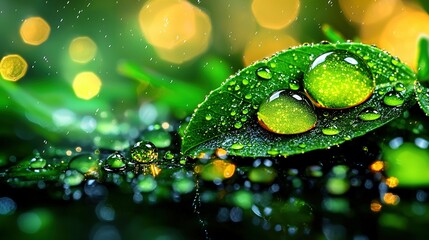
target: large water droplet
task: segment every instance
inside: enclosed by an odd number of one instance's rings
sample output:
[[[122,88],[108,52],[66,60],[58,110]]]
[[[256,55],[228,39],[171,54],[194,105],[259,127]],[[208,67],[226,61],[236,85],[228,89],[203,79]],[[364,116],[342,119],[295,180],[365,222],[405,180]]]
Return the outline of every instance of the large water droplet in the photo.
[[[367,108],[363,110],[362,110],[359,114],[358,118],[364,121],[372,121],[380,118],[381,116],[381,115],[376,109],[372,108]]]
[[[400,93],[391,91],[393,92],[390,92],[386,93],[383,99],[384,103],[389,106],[399,106],[403,104],[404,103],[404,99],[402,95]]]
[[[78,171],[83,174],[87,176],[95,176],[95,178],[98,174],[99,167],[98,163],[98,159],[95,155],[87,154],[83,154],[76,156],[70,160],[69,165],[69,169],[77,170]]]
[[[302,93],[286,90],[281,90],[273,93],[265,102],[260,105],[257,115],[259,123],[262,127],[269,131],[280,134],[296,134],[305,132],[313,128],[317,122],[317,118],[312,105]]]
[[[115,152],[113,153],[107,157],[104,167],[106,171],[114,172],[117,171],[121,171],[125,169],[126,167],[126,161],[124,156],[118,152]]]
[[[341,132],[340,131],[336,126],[329,126],[331,127],[324,128],[322,129],[322,133],[325,135],[331,136],[336,135]]]
[[[138,141],[131,149],[131,156],[134,161],[140,163],[150,163],[156,161],[158,158],[158,151],[154,144],[150,142],[144,141]]]
[[[334,50],[321,55],[314,60],[303,80],[305,92],[318,107],[333,109],[340,109],[349,108],[358,105],[368,99],[372,94],[375,88],[375,82],[368,66],[360,57],[350,52],[343,50]]]
[[[272,78],[272,74],[269,68],[265,67],[261,67],[256,70],[256,74],[259,78],[267,80],[270,80]]]

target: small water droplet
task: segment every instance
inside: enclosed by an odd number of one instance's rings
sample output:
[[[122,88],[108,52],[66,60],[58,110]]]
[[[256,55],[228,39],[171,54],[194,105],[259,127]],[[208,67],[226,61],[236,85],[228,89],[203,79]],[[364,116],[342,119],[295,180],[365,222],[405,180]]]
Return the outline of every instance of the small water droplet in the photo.
[[[207,114],[205,117],[206,120],[209,121],[212,119],[212,115],[211,114]]]
[[[371,121],[379,119],[381,116],[381,115],[376,109],[372,108],[366,108],[360,112],[358,116],[361,120],[366,121]]]
[[[269,131],[280,134],[296,134],[306,132],[316,126],[317,118],[312,105],[302,93],[286,90],[281,90],[273,93],[265,102],[260,105],[257,115],[259,124],[264,128]]]
[[[289,88],[292,90],[299,90],[300,88],[299,82],[297,80],[293,79],[289,81]]]
[[[154,144],[150,142],[146,141],[138,141],[131,149],[131,156],[134,161],[138,163],[151,163],[157,160],[158,158],[158,151]]]
[[[336,126],[330,126],[332,127],[324,128],[322,129],[322,133],[325,135],[334,136],[332,135],[336,135],[341,132],[340,131]]]
[[[383,101],[386,105],[394,107],[395,106],[399,106],[403,104],[404,103],[404,99],[402,95],[400,93],[391,91],[391,92],[386,93],[384,96]]]
[[[245,97],[245,99],[250,100],[252,97],[252,95],[250,94],[246,94]]]
[[[107,158],[104,166],[105,170],[110,172],[121,171],[125,169],[126,167],[126,160],[124,156],[120,153],[119,152],[115,152],[110,155]]]
[[[272,156],[276,156],[280,154],[278,153],[280,153],[278,149],[273,148],[273,149],[268,150],[267,153],[268,154]]]
[[[360,104],[369,98],[372,94],[375,88],[375,82],[368,66],[359,56],[351,52],[343,50],[334,50],[321,55],[314,60],[303,80],[304,88],[306,93],[316,106],[324,108],[335,109],[340,109],[349,108]]]
[[[234,126],[236,129],[240,129],[242,127],[242,123],[240,122],[236,122],[234,125]]]
[[[272,78],[272,74],[269,68],[265,67],[261,67],[256,70],[256,75],[260,78],[266,80],[270,80]]]
[[[236,143],[232,144],[230,148],[234,150],[239,150],[244,148],[244,145],[239,143]]]
[[[32,169],[41,169],[45,167],[47,163],[46,159],[43,158],[39,156],[37,156],[35,157],[30,160],[30,165],[28,166]]]
[[[246,79],[243,79],[242,82],[243,85],[248,85],[249,83],[250,82]]]
[[[396,82],[394,89],[396,90],[394,91],[401,92],[406,90],[406,88],[403,83],[399,82],[397,84]]]

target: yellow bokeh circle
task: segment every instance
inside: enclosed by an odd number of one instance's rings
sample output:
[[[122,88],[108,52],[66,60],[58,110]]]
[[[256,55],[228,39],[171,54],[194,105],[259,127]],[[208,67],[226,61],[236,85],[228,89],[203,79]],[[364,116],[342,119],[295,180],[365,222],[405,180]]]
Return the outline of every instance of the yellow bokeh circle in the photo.
[[[15,54],[11,54],[4,57],[2,59],[0,63],[0,72],[3,79],[11,81],[16,81],[20,79],[26,74],[28,66],[27,62],[19,55]]]
[[[300,0],[253,0],[252,5],[252,10],[253,14],[260,25],[266,28],[273,29],[281,29],[286,27],[294,21],[295,21],[298,15],[300,6]]]
[[[98,94],[101,88],[102,82],[98,76],[92,72],[82,72],[77,75],[76,76],[73,81],[72,87],[77,97],[87,100],[91,99],[92,98]]]
[[[74,61],[78,63],[86,63],[93,59],[95,57],[97,50],[97,46],[94,41],[90,38],[86,36],[80,36],[82,37],[77,37],[72,40],[69,46],[69,52],[70,58]]]
[[[139,14],[139,21],[142,32],[146,40],[153,46],[160,57],[167,61],[179,64],[192,59],[197,56],[206,51],[210,42],[211,32],[211,21],[207,14],[195,6],[188,2],[183,0],[149,0],[142,8]]]
[[[243,60],[245,65],[247,66],[253,63],[254,61],[259,60],[265,57],[268,57],[277,52],[299,44],[294,38],[282,31],[264,30],[259,32],[250,40],[245,49],[243,56]]]
[[[51,30],[49,25],[43,18],[39,17],[32,17],[25,19],[20,28],[20,35],[23,41],[28,44],[31,45],[39,45],[46,41],[48,38]]]

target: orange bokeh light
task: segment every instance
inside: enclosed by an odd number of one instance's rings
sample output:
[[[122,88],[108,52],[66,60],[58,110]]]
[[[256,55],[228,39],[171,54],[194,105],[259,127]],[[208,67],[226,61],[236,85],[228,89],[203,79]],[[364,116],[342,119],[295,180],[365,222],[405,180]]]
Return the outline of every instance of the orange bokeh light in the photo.
[[[32,17],[25,19],[20,28],[20,35],[23,41],[28,44],[31,45],[39,45],[46,41],[48,38],[51,30],[49,25],[43,18],[39,17]]]
[[[294,21],[295,21],[298,15],[300,6],[300,0],[253,0],[252,5],[252,11],[259,25],[271,29],[282,29],[286,27]]]

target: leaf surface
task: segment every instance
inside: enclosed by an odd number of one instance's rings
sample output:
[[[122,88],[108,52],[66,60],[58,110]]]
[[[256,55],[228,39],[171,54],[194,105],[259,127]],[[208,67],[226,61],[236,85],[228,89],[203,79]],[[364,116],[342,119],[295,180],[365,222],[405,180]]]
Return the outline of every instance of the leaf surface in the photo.
[[[304,45],[286,50],[248,66],[229,78],[218,88],[211,92],[195,111],[186,129],[182,142],[182,152],[193,157],[202,152],[209,152],[219,148],[225,148],[232,156],[258,157],[271,156],[287,156],[317,149],[324,149],[362,135],[385,124],[398,117],[407,109],[415,103],[414,84],[416,76],[410,68],[388,53],[373,46],[357,43],[344,43],[330,44],[320,44]],[[303,92],[303,79],[313,61],[322,54],[334,50],[345,50],[356,54],[368,65],[376,84],[375,91],[368,100],[352,108],[338,110],[315,108],[317,116],[317,123],[314,128],[304,133],[289,135],[276,134],[266,130],[258,124],[257,113],[260,105],[275,91],[299,87],[298,91]],[[400,105],[389,106],[384,103],[385,95],[393,93],[404,101]],[[359,118],[360,113],[369,109],[376,110],[380,117],[374,120],[366,121]],[[257,74],[257,70],[262,68],[269,68],[270,79],[261,78]],[[340,130],[336,134],[327,135],[322,132],[327,128]]]

